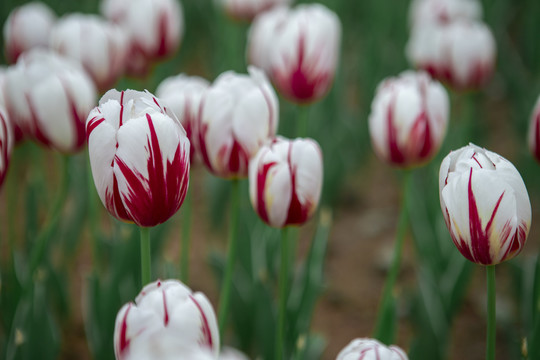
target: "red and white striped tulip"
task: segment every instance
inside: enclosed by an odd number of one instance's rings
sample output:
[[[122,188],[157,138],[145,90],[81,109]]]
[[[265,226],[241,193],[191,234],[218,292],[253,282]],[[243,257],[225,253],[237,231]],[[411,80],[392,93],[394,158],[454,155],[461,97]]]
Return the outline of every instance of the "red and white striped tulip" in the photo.
[[[476,89],[484,85],[490,78],[495,67],[496,47],[494,38],[489,28],[482,22],[455,21],[447,25],[432,25],[415,27],[412,32],[406,50],[410,62],[420,69],[427,71],[434,77],[458,89]]]
[[[540,162],[540,97],[539,97],[534,107],[529,123],[528,140],[529,149],[531,153],[538,162]]]
[[[9,67],[5,75],[4,84],[4,95],[9,116],[15,127],[17,141],[24,136],[34,139],[47,146],[65,153],[71,153],[80,150],[85,143],[85,119],[89,112],[95,104],[96,98],[96,89],[90,78],[77,62],[49,50],[33,49],[21,56],[15,65]]]
[[[317,142],[311,139],[304,139],[300,138],[292,140],[278,137],[260,149],[249,165],[249,188],[251,203],[261,219],[271,226],[281,228],[290,225],[301,225],[310,219],[317,207],[320,199],[323,177],[323,163],[322,152]]]
[[[8,168],[14,143],[14,138],[12,126],[8,118],[7,112],[5,110],[2,104],[0,102],[0,186],[3,184]]]
[[[219,334],[215,312],[211,304],[204,294],[198,292],[194,292],[178,280],[159,280],[145,286],[136,298],[134,303],[126,303],[117,314],[114,332],[114,345],[116,360],[151,359],[217,359],[220,345]],[[186,357],[187,353],[195,357]]]
[[[413,0],[410,6],[410,14],[411,24],[413,27],[431,24],[447,24],[458,20],[475,21],[481,20],[482,14],[482,5],[476,0]]]
[[[97,86],[102,91],[109,89],[123,73],[125,69],[127,50],[126,36],[122,30],[117,26],[96,15],[82,14],[70,14],[60,19],[51,31],[50,40],[50,46],[54,50],[81,63],[84,68],[92,78]]]
[[[514,257],[522,250],[529,232],[531,221],[531,207],[526,187],[517,169],[507,160],[495,153],[471,144],[448,154],[442,162],[439,175],[439,188],[441,207],[448,228],[454,243],[464,257],[473,262],[484,265],[494,265]]]
[[[130,74],[141,76],[146,74],[152,62],[165,58],[176,52],[180,45],[183,36],[184,26],[183,10],[180,1],[176,0],[105,0],[102,4],[101,11],[107,19],[117,24],[124,30],[128,37],[128,47],[127,70]]]
[[[249,21],[253,20],[253,18],[259,14],[272,8],[278,6],[286,6],[290,4],[293,0],[217,0],[220,4],[225,10],[228,15],[235,19]]]
[[[395,77],[385,79],[378,87],[371,105],[371,112],[369,118],[369,129],[373,148],[380,159],[392,165],[405,168],[422,165],[430,160],[438,151],[445,135],[449,116],[449,101],[447,93],[442,85],[423,72],[406,71]]]
[[[4,41],[4,46],[6,58],[9,63],[15,63],[22,53],[35,47],[47,48],[49,43],[49,34],[56,20],[56,15],[47,5],[42,2],[31,2],[13,9],[4,23],[3,31]]]
[[[163,80],[156,89],[156,94],[179,119],[183,126],[191,143],[191,149],[190,151],[192,163],[196,152],[194,143],[196,138],[193,134],[193,129],[197,120],[200,104],[204,93],[211,84],[206,79],[196,76],[188,76],[183,73],[178,75],[169,77]]]
[[[266,141],[275,136],[278,124],[279,109],[277,97],[271,85],[262,71],[253,67],[249,67],[249,75],[230,72],[225,72],[218,77],[204,95],[200,105],[200,111],[196,128],[197,138],[196,145],[206,167],[215,175],[225,178],[247,178],[249,161]]]
[[[408,356],[400,347],[393,345],[387,346],[375,339],[365,338],[357,338],[350,342],[337,356],[336,360],[370,360],[374,359],[381,360],[408,360]]]
[[[280,7],[263,13],[254,20],[248,36],[248,55],[251,63],[265,70],[278,90],[291,101],[299,103],[308,103],[317,101],[326,95],[332,85],[340,52],[341,32],[341,23],[336,14],[321,4],[301,4],[292,9],[287,9]]]
[[[131,222],[144,227],[154,226],[164,222],[177,212],[184,200],[188,189],[190,164],[189,159],[190,144],[184,129],[174,115],[166,108],[150,93],[131,90],[123,91],[110,90],[101,99],[98,106],[91,111],[87,120],[87,127],[89,154],[94,181],[102,203],[113,216],[121,220]]]

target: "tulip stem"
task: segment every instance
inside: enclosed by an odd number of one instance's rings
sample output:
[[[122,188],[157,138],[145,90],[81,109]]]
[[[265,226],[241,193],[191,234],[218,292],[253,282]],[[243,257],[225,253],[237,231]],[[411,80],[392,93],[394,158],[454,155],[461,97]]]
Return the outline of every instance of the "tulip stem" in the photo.
[[[150,283],[151,275],[151,257],[150,234],[150,228],[146,227],[139,227],[140,231],[141,260],[141,273],[142,287]]]
[[[228,314],[230,298],[230,294],[232,285],[232,277],[236,259],[237,247],[237,228],[239,208],[239,180],[235,179],[232,182],[229,235],[226,265],[221,289],[218,318],[220,338],[223,343],[223,336]]]
[[[300,137],[303,138],[308,136],[309,113],[310,107],[311,106],[307,105],[301,104],[302,105],[298,105],[297,128],[297,130],[296,137]]]
[[[496,327],[496,305],[495,282],[495,265],[491,265],[486,267],[487,281],[487,336],[486,341],[486,360],[495,360]]]
[[[379,306],[374,334],[375,338],[388,345],[392,344],[395,336],[396,320],[396,306],[393,291],[399,272],[400,265],[405,235],[407,229],[408,221],[407,204],[410,191],[411,179],[411,175],[410,171],[405,171],[402,186],[403,191],[402,198],[402,202],[399,217],[395,243],[393,257],[383,290],[383,297]]]
[[[289,227],[284,227],[281,231],[281,257],[280,264],[279,287],[278,321],[276,329],[276,359],[281,360],[283,357],[284,350],[283,346],[285,337],[285,323],[288,294],[289,272],[289,245]]]
[[[188,285],[189,279],[189,258],[190,248],[191,220],[191,213],[192,203],[191,198],[190,191],[188,191],[184,200],[183,207],[182,232],[181,251],[180,278],[184,284]]]

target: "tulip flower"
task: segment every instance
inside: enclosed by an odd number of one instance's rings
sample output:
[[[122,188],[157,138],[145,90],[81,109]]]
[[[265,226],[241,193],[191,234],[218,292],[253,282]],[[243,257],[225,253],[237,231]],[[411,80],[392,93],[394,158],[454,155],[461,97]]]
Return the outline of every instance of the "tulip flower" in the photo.
[[[13,147],[14,141],[12,130],[12,126],[8,118],[7,113],[4,109],[2,104],[0,102],[0,186],[3,184],[8,167]]]
[[[531,153],[539,163],[540,161],[540,97],[539,97],[534,107],[530,120],[528,135],[528,141],[529,149]]]
[[[371,112],[369,118],[369,128],[372,144],[377,155],[385,162],[399,167],[406,168],[422,165],[431,159],[438,151],[445,135],[449,116],[449,101],[447,93],[443,86],[423,72],[406,71],[397,77],[385,79],[378,87],[371,106]]]
[[[183,128],[174,115],[166,108],[152,94],[130,90],[119,92],[111,89],[99,100],[99,106],[93,109],[88,116],[87,127],[89,154],[94,181],[101,200],[110,213],[120,220],[133,222],[142,227],[154,226],[164,222],[177,212],[183,202],[188,188],[190,163],[189,164],[189,141]]]
[[[449,84],[458,89],[474,89],[483,86],[490,78],[494,68],[496,48],[494,37],[488,27],[481,22],[455,21],[447,25],[423,26],[414,28],[408,43],[406,51],[409,59],[416,67],[426,70],[434,77]]]
[[[236,19],[241,20],[251,21],[257,15],[272,8],[280,5],[285,6],[290,4],[292,0],[217,0],[225,10],[227,14]]]
[[[5,52],[8,63],[15,63],[20,55],[31,48],[38,47],[44,48],[48,47],[50,32],[56,20],[56,16],[50,8],[42,2],[31,2],[13,9],[4,23],[3,31]]]
[[[102,91],[109,89],[124,72],[126,59],[126,36],[120,28],[96,15],[76,14],[70,14],[60,19],[51,31],[50,46],[54,50],[81,63],[84,68],[92,78],[97,86]]]
[[[339,56],[341,36],[341,23],[336,14],[321,4],[302,4],[291,10],[285,10],[280,7],[263,13],[254,20],[248,36],[248,52],[251,63],[264,69],[269,75],[276,88],[288,99],[297,103],[310,103],[320,100],[329,90],[332,84]]]
[[[96,94],[95,86],[87,74],[82,69],[79,64],[49,50],[33,49],[21,56],[15,65],[7,69],[4,81],[4,95],[9,116],[15,127],[17,137],[26,136],[61,152],[70,153],[80,150],[85,143],[85,119],[89,112],[95,104]]]
[[[427,24],[447,24],[458,20],[477,21],[481,19],[482,15],[482,7],[480,2],[476,0],[413,0],[410,6],[410,17],[412,26],[423,26]]]
[[[105,0],[102,4],[101,11],[107,19],[119,25],[126,33],[128,37],[128,47],[127,70],[130,74],[140,76],[146,74],[151,63],[171,55],[178,49],[183,35],[184,27],[183,11],[180,1],[176,0]]]
[[[290,225],[300,225],[305,223],[314,213],[318,205],[322,188],[323,168],[322,152],[318,144],[313,139],[301,139],[289,140],[279,137],[267,145],[262,147],[250,163],[249,168],[249,188],[251,203],[262,220],[271,226],[280,228]]]
[[[439,179],[440,200],[443,214],[454,243],[461,253],[470,261],[484,265],[494,265],[514,257],[521,251],[525,243],[531,225],[531,206],[525,185],[517,169],[507,160],[497,154],[471,144],[446,155],[441,165]]]
[[[395,345],[387,346],[374,339],[364,338],[357,338],[350,342],[337,356],[336,360],[369,360],[373,359],[382,360],[408,360],[408,356],[402,349]]]
[[[136,298],[134,303],[125,304],[117,314],[114,332],[114,345],[116,360],[143,359],[217,359],[220,343],[217,326],[216,317],[212,306],[204,294],[198,292],[194,293],[182,283],[176,280],[158,280],[145,286]],[[189,353],[195,357],[187,356]]]
[[[205,165],[215,175],[226,178],[240,178],[247,177],[249,161],[266,141],[274,136],[277,130],[279,113],[277,96],[271,86],[263,72],[253,67],[249,67],[249,75],[226,72],[219,76],[204,95],[200,105],[200,111],[197,123],[197,139],[196,144]]]
[[[195,76],[188,76],[183,73],[178,75],[169,77],[163,80],[156,89],[156,94],[159,99],[166,103],[169,109],[175,114],[182,124],[191,143],[191,148],[190,153],[192,162],[195,155],[194,140],[196,140],[193,134],[193,128],[197,120],[201,100],[205,90],[211,85],[206,79]]]

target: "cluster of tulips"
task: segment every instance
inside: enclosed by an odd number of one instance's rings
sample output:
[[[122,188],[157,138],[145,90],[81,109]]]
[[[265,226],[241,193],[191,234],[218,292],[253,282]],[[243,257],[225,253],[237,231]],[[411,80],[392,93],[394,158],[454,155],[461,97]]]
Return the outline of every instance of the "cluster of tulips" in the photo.
[[[277,360],[289,356],[282,349],[285,335],[288,262],[287,228],[305,224],[317,212],[323,181],[323,152],[315,139],[305,138],[305,125],[299,124],[298,138],[290,139],[277,135],[280,110],[278,93],[289,101],[305,107],[324,98],[332,86],[340,52],[342,28],[338,16],[320,3],[292,6],[287,0],[222,0],[218,2],[231,17],[252,22],[247,38],[248,74],[224,72],[212,82],[200,77],[181,74],[165,78],[154,92],[110,89],[122,75],[141,76],[150,72],[153,63],[177,51],[183,35],[183,17],[180,2],[173,0],[104,0],[101,5],[102,15],[72,14],[59,18],[42,3],[30,3],[14,10],[4,25],[5,53],[12,65],[0,72],[0,185],[5,176],[13,148],[22,141],[34,141],[62,153],[73,154],[87,146],[95,188],[106,210],[117,219],[140,226],[142,288],[134,303],[125,304],[117,314],[113,348],[117,359],[242,359],[245,355],[220,349],[227,319],[237,243],[236,235],[238,180],[248,178],[252,208],[266,224],[282,230],[280,282],[276,353]],[[494,70],[495,41],[488,27],[480,21],[482,10],[478,2],[467,0],[414,0],[411,6],[411,36],[405,52],[416,69],[382,80],[375,93],[368,122],[373,149],[380,159],[405,171],[404,190],[406,194],[409,170],[427,164],[437,154],[447,131],[450,103],[446,88],[479,90]],[[470,261],[486,266],[488,274],[488,323],[487,358],[494,358],[494,266],[517,255],[523,249],[531,224],[531,206],[524,183],[516,168],[502,156],[470,143],[444,157],[439,174],[440,204],[446,224],[457,249]],[[167,221],[181,208],[189,188],[190,166],[203,164],[211,174],[233,181],[227,260],[217,316],[209,299],[177,280],[156,280],[151,273],[149,228]],[[396,241],[394,256],[381,302],[374,338],[356,338],[337,355],[337,359],[408,359],[405,351],[394,345],[389,325],[395,316],[393,297],[403,242],[402,234]],[[540,160],[540,100],[532,115],[529,142],[532,153]],[[105,93],[97,103],[98,92]]]

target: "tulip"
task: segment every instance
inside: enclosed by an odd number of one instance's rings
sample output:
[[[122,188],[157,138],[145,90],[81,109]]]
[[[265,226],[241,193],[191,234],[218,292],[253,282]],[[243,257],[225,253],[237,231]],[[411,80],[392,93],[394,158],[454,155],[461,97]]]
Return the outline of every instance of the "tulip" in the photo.
[[[426,26],[416,27],[413,31],[406,50],[408,58],[416,67],[426,70],[434,77],[449,84],[458,89],[474,89],[483,86],[489,79],[494,69],[496,46],[492,33],[486,25],[480,22],[456,21],[446,25]]]
[[[44,48],[48,47],[50,32],[56,20],[56,15],[48,6],[41,2],[31,2],[14,9],[9,15],[4,24],[3,33],[4,31],[4,43],[6,58],[9,63],[15,63],[20,55],[24,52],[35,47],[40,47]]]
[[[397,77],[385,79],[378,87],[371,106],[371,113],[369,117],[369,129],[373,146],[376,153],[383,161],[396,166],[406,168],[420,165],[430,160],[438,151],[445,135],[449,116],[449,102],[447,92],[441,84],[433,80],[425,72],[418,72],[406,71]]]
[[[99,106],[93,109],[88,116],[87,123],[88,144],[90,161],[95,185],[102,202],[111,214],[120,220],[133,222],[142,227],[154,226],[167,220],[179,209],[186,195],[189,179],[189,141],[184,130],[176,117],[151,94],[130,90],[119,92],[111,89],[99,100]]]
[[[170,56],[178,49],[183,35],[184,29],[183,11],[180,1],[176,0],[104,0],[100,9],[107,19],[119,25],[126,33],[128,37],[128,46],[127,71],[133,75],[143,75],[147,73],[151,62]]]
[[[4,84],[6,107],[11,120],[16,128],[18,140],[24,135],[36,140],[45,145],[65,153],[71,153],[80,150],[85,142],[85,118],[95,104],[96,92],[93,82],[77,63],[72,60],[48,50],[33,49],[21,56],[15,65],[10,67],[5,74]]]
[[[194,142],[193,129],[197,120],[200,103],[205,90],[210,86],[209,82],[203,78],[195,76],[188,76],[184,74],[180,74],[166,78],[160,83],[156,90],[156,94],[178,118],[186,131],[187,136],[191,143],[191,148],[190,153],[192,162],[195,154]]]
[[[101,91],[109,89],[124,72],[126,59],[126,37],[119,27],[95,15],[75,14],[70,14],[59,20],[51,32],[50,45],[52,49],[81,63]]]
[[[12,130],[12,126],[8,118],[7,113],[4,109],[2,104],[0,102],[0,186],[3,184],[7,171],[13,147],[14,142],[14,138]]]
[[[482,15],[482,5],[476,0],[414,0],[410,6],[410,17],[412,26],[422,26],[428,24],[447,24],[458,20],[477,21],[481,19]]]
[[[249,75],[226,72],[219,76],[204,95],[200,105],[200,111],[197,123],[197,146],[204,163],[211,172],[218,176],[226,178],[240,178],[247,177],[249,161],[266,141],[274,136],[277,130],[279,109],[277,97],[275,93],[263,72],[253,67],[249,67]]]
[[[125,304],[117,314],[114,332],[114,345],[116,360],[141,359],[217,359],[220,343],[217,326],[217,320],[212,306],[204,294],[198,292],[194,293],[182,283],[176,280],[158,280],[145,286],[136,298],[134,303]],[[186,354],[193,354],[192,358]]]
[[[224,346],[220,352],[219,356],[219,360],[249,360],[249,359],[245,354],[235,348]]]
[[[318,205],[322,188],[323,168],[322,153],[318,144],[313,139],[302,139],[288,140],[280,137],[260,149],[249,165],[249,188],[251,203],[262,220],[271,226],[280,228],[290,225],[300,225],[306,222],[314,213]]]
[[[372,359],[383,360],[408,360],[408,356],[402,349],[395,345],[387,346],[374,339],[364,338],[357,338],[350,342],[337,356],[336,360],[368,360]]]
[[[290,4],[292,0],[217,0],[225,10],[227,14],[236,19],[241,20],[251,21],[257,15],[274,7],[279,6],[285,6]]]
[[[529,149],[531,153],[539,163],[540,161],[540,97],[539,97],[534,107],[530,120],[528,135],[528,141]]]
[[[257,17],[253,23],[248,36],[248,53],[252,64],[262,68],[267,72],[278,91],[291,101],[299,103],[309,103],[319,100],[326,95],[332,85],[340,51],[341,23],[336,14],[321,4],[311,4],[309,5],[298,5],[295,9],[285,10],[280,7],[264,13]]]
[[[510,162],[497,154],[471,144],[446,155],[441,165],[439,177],[439,188],[441,207],[446,223],[454,243],[461,253],[470,261],[484,265],[494,265],[515,257],[524,246],[529,231],[531,220],[531,206],[525,185],[518,171]]]

